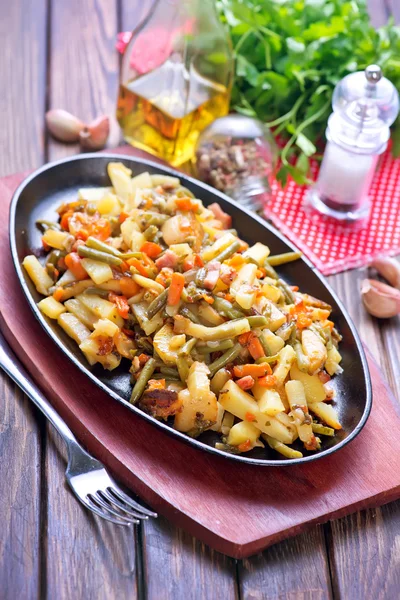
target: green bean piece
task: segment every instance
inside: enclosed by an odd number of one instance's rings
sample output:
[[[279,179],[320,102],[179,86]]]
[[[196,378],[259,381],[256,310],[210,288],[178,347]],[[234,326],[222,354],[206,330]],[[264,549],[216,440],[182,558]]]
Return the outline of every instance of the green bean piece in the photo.
[[[312,431],[317,434],[322,435],[333,437],[335,433],[334,429],[323,425],[318,423],[312,423]]]
[[[269,364],[274,362],[278,361],[279,357],[279,353],[276,354],[272,356],[266,356],[258,358],[255,362],[256,364],[269,363]],[[261,342],[261,338],[259,338],[260,340]]]
[[[218,395],[228,380],[231,379],[231,374],[227,369],[223,368],[218,370],[212,378],[210,384],[210,389],[214,394]]]
[[[178,356],[186,357],[190,356],[191,353],[197,342],[197,338],[190,338],[178,351]]]
[[[302,452],[297,451],[283,443],[268,435],[263,433],[262,435],[263,439],[267,442],[270,447],[287,458],[291,459],[302,458],[303,456]]]
[[[251,328],[263,327],[267,327],[268,323],[268,319],[264,316],[260,316],[256,315],[255,316],[251,316],[247,317],[247,319]]]
[[[281,290],[285,298],[286,303],[289,304],[294,304],[295,302],[295,298],[293,293],[288,284],[281,279],[278,279],[277,285]]]
[[[189,364],[187,358],[186,358],[182,356],[178,356],[177,361],[177,367],[180,379],[185,384],[187,380],[189,375]]]
[[[242,311],[235,308],[233,306],[230,302],[224,299],[214,295],[213,297],[214,301],[213,308],[221,315],[227,318],[233,319],[242,318],[246,315]]]
[[[101,289],[93,286],[93,287],[86,288],[84,291],[85,294],[93,295],[97,295],[103,298],[108,298],[108,296],[110,292],[106,290]]]
[[[44,228],[48,229],[61,230],[61,228],[59,224],[58,223],[47,220],[38,220],[37,219],[36,224],[40,226],[44,229]]]
[[[183,274],[185,279],[185,283],[189,283],[195,281],[197,274],[198,270],[196,269],[190,269]]]
[[[124,260],[127,260],[131,258],[136,258],[140,260],[144,259],[143,258],[143,253],[141,252],[127,252],[125,253],[120,253],[119,256],[121,258]]]
[[[50,252],[46,259],[46,268],[48,265],[52,265],[56,268],[58,261],[61,256],[61,251],[59,250],[55,250],[55,249]]]
[[[207,271],[205,268],[201,268],[197,271],[195,281],[196,285],[200,287],[204,287],[204,281],[207,275]]]
[[[268,259],[266,259],[264,263],[264,268],[266,272],[266,276],[271,278],[274,279],[279,279],[279,275],[278,274],[273,267],[269,264]]]
[[[48,274],[53,280],[56,283],[59,273],[54,264],[50,263],[48,263],[45,268]]]
[[[158,232],[158,228],[154,225],[150,225],[143,233],[144,236],[147,241],[153,241]]]
[[[177,377],[179,380],[179,374],[177,370],[177,369],[171,367],[163,366],[161,368],[160,366],[160,371],[163,375],[171,377]]]
[[[211,363],[209,366],[211,376],[213,377],[218,370],[224,368],[228,364],[236,359],[242,350],[242,346],[237,342],[233,347],[229,349],[220,357]]]
[[[298,365],[299,370],[305,373],[308,373],[309,365],[309,361],[308,357],[304,354],[301,343],[297,340],[295,340],[293,344],[293,347],[296,353],[297,367]]]
[[[148,319],[152,319],[165,305],[167,301],[168,297],[168,288],[167,288],[158,296],[151,302],[147,309],[147,315]]]
[[[93,248],[90,248],[84,245],[78,246],[78,253],[80,257],[89,258],[95,260],[114,266],[119,266],[123,263],[122,259],[118,257],[108,253],[97,250]]]
[[[270,256],[267,258],[269,264],[274,267],[282,265],[297,260],[302,257],[302,253],[300,252],[286,252],[288,253],[283,253],[278,255]]]
[[[296,327],[296,325],[293,321],[291,324],[285,324],[280,327],[275,333],[275,335],[279,336],[285,342],[289,340],[292,334]]]
[[[200,354],[212,354],[210,353],[226,350],[232,348],[234,345],[233,341],[229,339],[225,340],[221,340],[220,342],[207,342],[207,345],[203,346],[196,346],[196,351]],[[216,344],[212,346],[211,344]]]
[[[130,400],[130,403],[135,404],[139,400],[142,395],[149,380],[153,374],[155,367],[155,360],[151,357],[146,363],[143,368],[133,388]]]
[[[239,250],[240,246],[240,242],[241,241],[237,240],[231,244],[226,248],[216,255],[213,260],[216,261],[222,262],[226,260]]]
[[[120,258],[121,254],[119,250],[102,241],[90,236],[86,241],[86,246],[90,248],[104,252]]]
[[[180,314],[186,317],[192,321],[192,322],[200,325],[201,323],[197,316],[188,308],[186,307],[182,307],[180,310]]]

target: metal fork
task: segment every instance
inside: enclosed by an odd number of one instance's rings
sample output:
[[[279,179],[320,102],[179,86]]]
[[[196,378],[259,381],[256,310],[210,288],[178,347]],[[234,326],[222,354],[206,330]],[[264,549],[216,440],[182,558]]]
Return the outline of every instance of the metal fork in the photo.
[[[64,440],[67,446],[68,456],[68,463],[66,471],[66,479],[75,495],[86,507],[99,516],[107,520],[120,525],[129,525],[151,517],[157,517],[157,514],[144,507],[125,493],[108,474],[103,464],[84,450],[68,427],[35,384],[11,350],[1,333],[0,335],[0,366],[26,394],[49,420]]]

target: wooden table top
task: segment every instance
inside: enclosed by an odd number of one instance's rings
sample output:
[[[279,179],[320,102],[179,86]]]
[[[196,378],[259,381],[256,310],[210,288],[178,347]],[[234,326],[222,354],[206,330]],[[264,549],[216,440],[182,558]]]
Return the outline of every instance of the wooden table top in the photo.
[[[1,375],[0,426],[0,578],[2,599],[95,600],[147,598],[151,600],[190,599],[256,600],[260,599],[321,600],[336,598],[347,600],[396,600],[400,594],[400,502],[362,512],[312,529],[307,533],[273,546],[261,554],[242,561],[236,561],[213,551],[162,518],[138,526],[133,533],[96,518],[76,501],[65,485],[65,450],[60,439],[30,402],[6,376]],[[3,117],[0,132],[0,176],[37,167],[45,162],[76,153],[77,147],[58,144],[44,134],[44,114],[50,108],[65,108],[87,121],[103,113],[114,114],[120,60],[114,48],[117,31],[132,29],[148,8],[149,0],[15,0],[0,3],[0,27],[2,32],[0,113]],[[378,361],[396,396],[400,401],[400,368],[399,319],[378,322],[366,314],[359,301],[359,285],[367,270],[361,269],[329,277],[330,282],[346,305],[364,340]],[[400,3],[396,0],[368,0],[374,25],[381,25],[391,13],[400,22]],[[109,145],[118,145],[120,132],[115,124]]]

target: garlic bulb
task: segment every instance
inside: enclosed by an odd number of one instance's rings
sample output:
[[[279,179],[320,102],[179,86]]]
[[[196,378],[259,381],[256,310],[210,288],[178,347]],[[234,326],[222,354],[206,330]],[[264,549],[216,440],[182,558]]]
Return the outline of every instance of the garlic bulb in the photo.
[[[60,109],[54,109],[46,112],[46,122],[48,130],[50,131],[54,138],[60,141],[67,142],[75,142],[79,141],[79,135],[85,126],[83,122],[67,111]]]
[[[372,315],[381,318],[390,318],[400,313],[400,290],[397,289],[379,281],[368,279],[362,280],[361,289],[361,296],[366,309]]]
[[[108,116],[101,116],[93,121],[82,129],[79,134],[80,146],[85,149],[98,150],[104,147],[108,138],[110,130],[110,124]]]
[[[388,257],[383,257],[374,260],[370,266],[376,269],[380,275],[386,279],[391,285],[400,290],[400,263],[396,259]]]

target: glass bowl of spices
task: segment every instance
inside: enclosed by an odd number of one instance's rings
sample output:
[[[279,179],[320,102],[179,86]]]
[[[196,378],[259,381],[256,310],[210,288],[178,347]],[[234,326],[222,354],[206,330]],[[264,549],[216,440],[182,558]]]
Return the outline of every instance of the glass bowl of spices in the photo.
[[[275,168],[277,156],[277,148],[269,129],[261,122],[255,119],[238,114],[232,114],[217,119],[200,135],[196,149],[196,164],[195,168],[197,177],[206,183],[227,194],[243,206],[258,213],[263,213],[263,208],[270,198],[271,194],[270,180]]]

